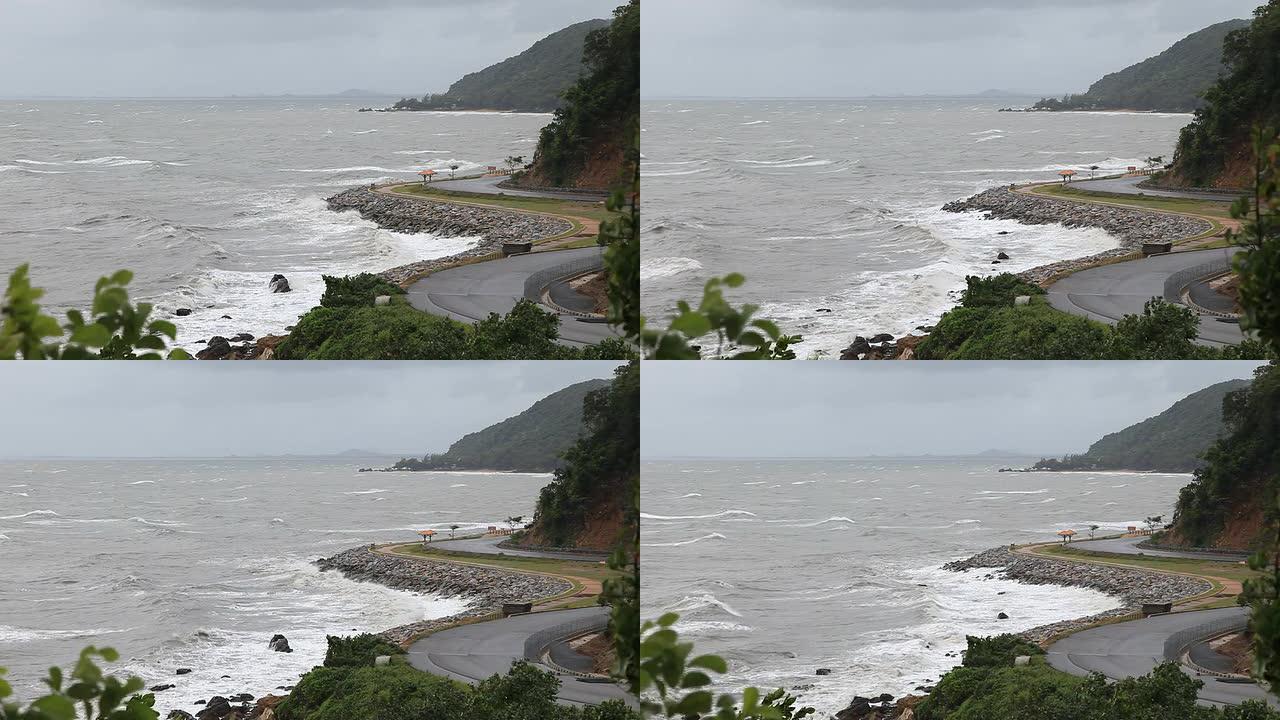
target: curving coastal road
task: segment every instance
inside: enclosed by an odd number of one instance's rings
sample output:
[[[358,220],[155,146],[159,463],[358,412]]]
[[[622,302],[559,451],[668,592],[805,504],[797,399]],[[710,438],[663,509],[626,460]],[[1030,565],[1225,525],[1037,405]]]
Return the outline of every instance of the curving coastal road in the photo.
[[[607,559],[609,553],[573,553],[535,550],[501,548],[497,545],[509,538],[505,536],[466,538],[433,542],[432,546],[442,550],[497,555],[541,558],[587,562],[597,562]]]
[[[1212,553],[1189,551],[1139,548],[1138,544],[1149,538],[1140,536],[1136,537],[1076,541],[1071,543],[1071,547],[1082,550],[1120,554],[1216,561],[1233,563],[1237,563],[1247,559],[1248,553]]]
[[[1134,195],[1138,195],[1214,201],[1228,203],[1233,202],[1236,197],[1222,193],[1200,192],[1193,190],[1151,189],[1138,187],[1138,184],[1149,178],[1145,176],[1113,178],[1090,180],[1081,180],[1070,183],[1069,187],[1079,190]]]
[[[1148,674],[1159,664],[1165,661],[1165,641],[1176,633],[1217,621],[1241,619],[1248,609],[1233,607],[1217,609],[1174,613],[1097,627],[1073,634],[1054,643],[1047,648],[1047,660],[1053,668],[1079,676],[1097,672],[1111,679],[1120,679]],[[1280,708],[1280,700],[1255,684],[1224,682],[1210,676],[1203,676],[1204,686],[1198,695],[1202,703],[1218,705],[1234,705],[1250,699],[1262,700]],[[1195,671],[1183,665],[1182,671],[1195,678]]]
[[[474,684],[495,674],[505,674],[516,660],[526,659],[536,662],[538,658],[528,658],[526,652],[526,641],[536,634],[545,631],[555,634],[560,627],[565,637],[578,633],[585,624],[603,628],[607,622],[609,610],[606,606],[531,613],[497,620],[455,627],[432,634],[413,643],[408,650],[408,659],[411,665],[420,670]],[[554,672],[562,682],[557,696],[560,701],[571,704],[596,704],[616,698],[634,706],[637,702],[622,687],[610,682],[585,682],[570,674],[558,673],[542,665],[541,669]]]
[[[417,309],[472,324],[486,318],[492,313],[507,314],[525,294],[525,280],[535,273],[565,263],[588,259],[603,254],[600,246],[575,249],[528,253],[503,259],[464,265],[436,272],[418,281],[408,288],[408,301]],[[561,313],[560,342],[570,345],[590,345],[618,335],[614,328],[605,322],[584,322],[573,315]]]
[[[588,202],[604,202],[603,194],[596,192],[582,192],[514,189],[498,187],[499,183],[506,181],[508,176],[480,176],[432,182],[431,186],[442,190],[483,194],[525,197],[539,197]]]
[[[1049,302],[1056,309],[1115,325],[1125,314],[1142,314],[1144,304],[1153,297],[1164,297],[1164,282],[1175,273],[1239,251],[1239,247],[1220,249],[1170,253],[1153,257],[1090,268],[1068,275],[1047,288]],[[1198,343],[1213,346],[1240,344],[1244,336],[1238,324],[1221,321],[1211,316],[1202,316]]]

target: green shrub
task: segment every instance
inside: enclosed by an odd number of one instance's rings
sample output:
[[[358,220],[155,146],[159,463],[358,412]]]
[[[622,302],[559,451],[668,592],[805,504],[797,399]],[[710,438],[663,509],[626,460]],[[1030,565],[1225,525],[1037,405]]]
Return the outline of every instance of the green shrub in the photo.
[[[367,634],[346,637],[327,636],[328,645],[323,665],[328,667],[373,666],[377,656],[391,656],[404,654],[404,650],[399,646],[391,643],[377,635]]]
[[[369,273],[363,273],[358,275],[341,277],[323,276],[326,289],[320,300],[321,307],[372,307],[377,296],[392,296],[406,294],[403,289],[387,281],[380,276]]]
[[[1006,272],[998,275],[984,278],[975,276],[966,276],[966,288],[962,294],[961,306],[966,307],[1012,307],[1017,296],[1033,296],[1046,294],[1041,287],[1024,281],[1015,275]]]
[[[998,636],[984,637],[967,636],[967,649],[965,650],[962,664],[967,667],[1012,667],[1017,656],[1043,655],[1043,651],[1039,646],[1026,640],[1020,636],[1012,634],[1003,634]]]

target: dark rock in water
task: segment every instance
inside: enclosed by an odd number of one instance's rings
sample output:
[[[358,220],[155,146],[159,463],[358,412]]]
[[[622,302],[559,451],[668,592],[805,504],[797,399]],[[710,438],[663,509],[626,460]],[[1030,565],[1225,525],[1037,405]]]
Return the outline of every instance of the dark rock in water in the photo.
[[[998,253],[997,258],[999,260],[1007,260],[1011,258],[1004,252],[1002,251]]]
[[[180,675],[185,675],[191,673],[193,669],[187,668],[177,668],[175,674]]]
[[[249,333],[240,333],[231,338],[230,337],[230,342],[246,342],[254,340],[255,336]]]
[[[280,274],[275,274],[269,282],[269,288],[272,293],[286,293],[292,291],[288,281],[284,275]]]
[[[285,636],[281,634],[275,634],[269,642],[269,648],[274,651],[279,652],[291,653],[292,650]]]
[[[239,693],[241,694],[234,695],[228,698],[228,701],[232,703],[245,703],[253,701],[255,698],[252,694],[246,693]]]
[[[174,688],[176,686],[172,684],[163,684],[159,685],[152,686],[148,688],[150,692],[159,692]]]
[[[881,703],[893,702],[894,698],[894,695],[887,693],[883,693],[872,701],[874,702]]]
[[[182,710],[170,710],[170,713],[166,716],[166,720],[194,720],[194,716]]]
[[[1001,611],[1003,612],[998,613],[997,618],[998,619],[1002,620],[1009,619],[1009,617],[1006,612]]]
[[[868,343],[877,344],[894,340],[894,335],[886,333],[882,333],[876,335],[869,339]]]
[[[996,234],[1001,235],[1008,235],[1011,233],[1008,231],[1000,231]]]
[[[872,349],[867,339],[861,336],[857,336],[851,345],[842,352],[840,358],[842,360],[856,360],[862,355],[870,353]]]
[[[1001,261],[999,260],[994,260],[990,262],[993,265],[1001,264]]]
[[[227,699],[221,696],[213,696],[208,702],[205,708],[196,714],[197,720],[221,720],[223,717],[232,712],[233,708]]]
[[[202,699],[203,700],[199,700],[194,703],[196,705],[205,705],[207,701]]]
[[[175,315],[182,317],[189,316],[193,311],[189,308],[179,308],[175,311]]]
[[[832,671],[828,668],[818,668],[815,675],[822,676],[830,675]]]
[[[225,315],[221,316],[221,319],[231,319],[233,318],[229,315]]]
[[[817,307],[816,312],[823,313],[828,313],[832,312],[832,309],[828,308],[818,308]]]
[[[232,677],[229,675],[224,675],[220,677],[222,678],[220,679],[229,679]]]
[[[232,354],[233,350],[229,340],[220,336],[214,336],[208,340],[207,347],[196,354],[196,358],[201,360],[212,359],[222,359]]]

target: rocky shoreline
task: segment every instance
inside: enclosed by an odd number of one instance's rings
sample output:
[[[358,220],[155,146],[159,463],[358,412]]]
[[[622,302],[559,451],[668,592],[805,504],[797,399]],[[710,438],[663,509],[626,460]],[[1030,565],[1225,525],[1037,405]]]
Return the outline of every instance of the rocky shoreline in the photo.
[[[1171,575],[1132,568],[1084,563],[1016,553],[1002,546],[979,553],[967,559],[946,564],[944,569],[956,572],[979,569],[995,570],[983,578],[989,579],[997,577],[1027,584],[1088,588],[1114,596],[1124,603],[1122,607],[1096,615],[1039,626],[1019,634],[1028,640],[1039,643],[1065,631],[1085,628],[1101,620],[1130,614],[1140,609],[1144,603],[1174,602],[1204,593],[1212,589],[1211,583],[1199,578]]]
[[[566,592],[573,587],[569,582],[552,577],[507,571],[499,568],[398,557],[375,552],[368,546],[360,546],[314,562],[323,571],[336,571],[353,580],[377,583],[391,588],[410,592],[465,596],[471,601],[462,612],[449,616],[395,627],[376,634],[392,643],[406,647],[416,637],[425,632],[445,627],[470,618],[485,616],[500,610],[503,603],[531,602]],[[269,694],[257,699],[249,693],[213,697],[195,704],[202,708],[193,713],[178,709],[170,710],[165,720],[275,720],[275,706],[287,697],[292,685],[277,686],[282,695]],[[292,652],[284,635],[275,635],[269,642],[271,649],[281,652]],[[173,688],[172,684],[152,686],[150,691],[159,692]],[[190,670],[183,668],[176,671],[177,676],[187,674]]]
[[[327,199],[328,208],[338,212],[352,210],[381,227],[398,233],[413,234],[427,232],[446,237],[478,236],[482,239],[474,248],[447,257],[415,262],[378,273],[391,283],[402,284],[422,274],[467,258],[484,256],[498,251],[504,241],[537,241],[568,232],[574,227],[569,221],[546,215],[519,212],[484,206],[459,204],[416,197],[402,197],[374,191],[366,187],[356,187],[341,192]]]
[[[1018,274],[1020,278],[1033,283],[1041,283],[1063,272],[1084,268],[1103,260],[1128,255],[1140,250],[1144,242],[1163,241],[1181,241],[1207,232],[1213,228],[1208,221],[1184,216],[1106,205],[1070,201],[1030,194],[1013,192],[1008,187],[997,187],[944,205],[942,209],[948,212],[984,212],[987,219],[1007,219],[1030,225],[1061,224],[1069,228],[1091,227],[1101,229],[1120,239],[1121,247],[1081,258],[1060,261],[1037,267]]]

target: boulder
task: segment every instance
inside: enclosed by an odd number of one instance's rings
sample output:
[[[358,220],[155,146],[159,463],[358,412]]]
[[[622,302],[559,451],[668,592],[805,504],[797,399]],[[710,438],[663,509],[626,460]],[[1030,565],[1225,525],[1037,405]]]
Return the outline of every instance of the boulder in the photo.
[[[269,648],[274,651],[279,652],[291,653],[292,650],[285,636],[281,634],[275,634],[269,642]]]
[[[274,274],[269,283],[269,288],[272,293],[286,293],[291,291],[290,285],[286,277],[281,274]]]
[[[182,317],[189,316],[193,311],[189,308],[179,308],[175,311],[175,315]]]
[[[894,335],[886,333],[882,333],[874,336],[867,341],[872,344],[877,344],[894,340]]]
[[[1002,620],[1009,619],[1009,616],[1004,611],[998,613],[997,618],[998,619]]]
[[[193,670],[189,668],[177,668],[175,674],[178,675],[183,675],[190,674]]]
[[[253,701],[255,699],[253,695],[249,693],[240,693],[227,698],[230,703],[245,703]]]
[[[182,710],[175,709],[170,711],[165,720],[195,720],[194,716]]]
[[[150,692],[159,692],[174,688],[176,686],[172,684],[162,684],[158,685],[155,685],[148,688]]]
[[[815,675],[822,676],[830,675],[832,671],[830,668],[818,668]]]
[[[854,360],[859,359],[859,356],[870,353],[872,349],[866,338],[861,336],[857,336],[849,347],[842,351],[840,360]]]
[[[1004,252],[1002,251],[998,253],[997,258],[999,260],[1006,260],[1010,259],[1009,255],[1008,255]]]
[[[246,342],[254,340],[255,336],[249,333],[240,333],[230,338],[230,342]]]
[[[391,300],[391,296],[387,295],[382,295],[375,297],[375,306],[385,306],[389,305]]]
[[[208,340],[207,347],[196,353],[196,358],[202,360],[215,359],[223,359],[233,354],[234,351],[228,339],[221,336],[214,336]]]
[[[226,698],[221,696],[213,696],[207,703],[205,708],[199,712],[195,716],[197,720],[220,720],[232,712],[233,708]]]

